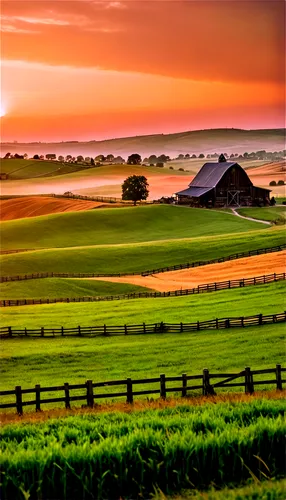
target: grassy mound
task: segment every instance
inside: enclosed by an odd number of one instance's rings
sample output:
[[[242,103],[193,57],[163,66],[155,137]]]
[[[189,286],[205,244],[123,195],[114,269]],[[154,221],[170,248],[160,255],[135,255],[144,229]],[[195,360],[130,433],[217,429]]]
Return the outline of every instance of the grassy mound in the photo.
[[[179,406],[174,409],[155,410],[128,414],[119,413],[83,416],[54,420],[39,424],[15,425],[5,426],[2,432],[2,448],[4,452],[1,462],[3,499],[23,499],[23,493],[32,497],[69,499],[74,498],[96,499],[111,498],[149,498],[157,489],[169,495],[187,487],[206,488],[213,486],[238,485],[253,477],[281,477],[284,473],[284,437],[286,426],[282,416],[286,407],[284,401],[275,400],[271,401],[256,400],[249,403],[208,405],[200,407]]]
[[[4,255],[0,257],[0,271],[2,276],[41,272],[59,272],[80,273],[89,272],[106,274],[107,273],[124,273],[140,272],[146,270],[183,263],[204,260],[226,256],[239,252],[280,245],[285,243],[285,231],[281,226],[268,229],[265,229],[242,233],[221,235],[208,237],[204,236],[198,238],[152,242],[136,244],[105,246],[91,246],[61,249],[55,249]]]
[[[206,235],[210,236],[249,231],[261,228],[261,224],[249,221],[221,212],[163,205],[158,206],[134,207],[72,213],[55,214],[32,218],[1,222],[1,240],[3,249],[68,247],[92,245],[136,243],[140,242],[164,240],[172,240],[182,238],[194,238]]]
[[[285,221],[286,217],[286,206],[280,207],[274,207],[252,208],[246,208],[238,209],[237,212],[242,215],[247,217],[251,217],[251,218],[269,221],[271,222],[277,220],[277,219],[281,219]]]
[[[73,279],[57,278],[46,278],[36,280],[7,282],[1,285],[0,295],[0,299],[37,298],[63,298],[67,297],[71,298],[75,297],[112,295],[125,294],[136,292],[145,292],[150,290],[148,288],[122,283],[114,283],[105,281]]]

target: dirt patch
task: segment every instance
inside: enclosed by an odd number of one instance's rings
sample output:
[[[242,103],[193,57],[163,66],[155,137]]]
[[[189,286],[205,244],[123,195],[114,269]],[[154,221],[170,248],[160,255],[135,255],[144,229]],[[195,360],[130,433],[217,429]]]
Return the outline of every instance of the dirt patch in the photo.
[[[99,208],[112,208],[124,205],[116,204],[106,204],[99,202],[95,202],[87,200],[81,200],[37,196],[33,197],[21,197],[4,200],[0,200],[0,221],[12,220],[21,218],[32,217],[57,213],[88,210]]]
[[[275,253],[249,257],[227,262],[207,265],[200,267],[177,271],[174,271],[147,276],[128,276],[117,278],[104,278],[105,281],[128,283],[145,287],[159,291],[169,291],[196,287],[202,284],[245,278],[270,274],[275,273],[285,273],[286,251],[282,251]],[[90,278],[94,280],[100,278]]]

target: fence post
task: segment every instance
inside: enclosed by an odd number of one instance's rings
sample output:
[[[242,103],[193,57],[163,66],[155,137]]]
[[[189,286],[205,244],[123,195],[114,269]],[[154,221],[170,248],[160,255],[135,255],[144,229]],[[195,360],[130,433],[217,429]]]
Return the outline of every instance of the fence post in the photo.
[[[244,327],[244,317],[241,317],[241,326]]]
[[[64,336],[64,328],[62,325],[61,330],[61,335]]]
[[[187,374],[182,374],[182,384],[183,388],[182,393],[182,397],[186,397],[187,395]]]
[[[263,314],[259,314],[259,325],[262,325],[263,323]]]
[[[145,335],[146,332],[146,326],[144,321],[143,326],[143,331]]]
[[[91,407],[92,408],[94,403],[93,392],[92,380],[88,380],[86,381],[87,393],[87,406]]]
[[[104,336],[107,336],[107,328],[105,324],[104,325]]]
[[[36,412],[39,411],[41,411],[40,402],[40,385],[38,384],[36,385],[35,386],[35,391],[36,407]]]
[[[218,329],[219,325],[218,318],[216,318],[216,329]]]
[[[181,321],[180,326],[180,332],[183,332],[183,324]]]
[[[64,383],[65,400],[65,405],[66,409],[70,409],[70,398],[69,383]]]
[[[197,323],[197,330],[200,330],[200,324],[198,320]]]
[[[41,336],[44,337],[44,327],[41,327]]]
[[[17,413],[20,415],[24,414],[23,413],[22,400],[22,395],[21,386],[17,386],[15,387],[16,399],[16,405]]]
[[[207,369],[203,369],[203,395],[205,395],[205,396],[209,394],[209,370]]]
[[[8,336],[11,337],[12,337],[12,329],[10,325],[8,328]]]
[[[253,375],[252,375],[250,367],[246,367],[245,370],[245,392],[248,393],[252,394],[254,392],[253,381]]]
[[[282,381],[281,368],[281,364],[277,364],[276,367],[276,380],[277,390],[282,390]]]
[[[167,398],[166,397],[166,387],[165,374],[161,374],[160,377],[160,397],[163,399]]]
[[[125,335],[129,334],[128,333],[127,326],[125,323],[124,327]]]
[[[133,402],[133,395],[132,386],[132,382],[131,378],[127,378],[127,403],[128,403],[132,404]]]

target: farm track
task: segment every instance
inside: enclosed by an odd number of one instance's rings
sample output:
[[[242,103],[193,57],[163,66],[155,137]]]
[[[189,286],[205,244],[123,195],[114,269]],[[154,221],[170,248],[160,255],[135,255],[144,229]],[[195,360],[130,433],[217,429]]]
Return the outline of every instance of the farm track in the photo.
[[[131,276],[104,278],[85,278],[96,280],[131,284],[149,288],[161,292],[178,290],[182,288],[192,288],[206,283],[238,279],[242,277],[246,278],[273,273],[285,273],[286,250],[270,254],[271,258],[266,254],[238,259],[237,260],[207,265],[199,267],[182,270],[166,272],[148,276]]]
[[[271,222],[264,220],[255,219],[253,218],[244,216],[238,213],[235,208],[232,208],[232,211],[233,215],[237,216],[243,219],[250,221],[259,222],[268,225],[272,225]]]

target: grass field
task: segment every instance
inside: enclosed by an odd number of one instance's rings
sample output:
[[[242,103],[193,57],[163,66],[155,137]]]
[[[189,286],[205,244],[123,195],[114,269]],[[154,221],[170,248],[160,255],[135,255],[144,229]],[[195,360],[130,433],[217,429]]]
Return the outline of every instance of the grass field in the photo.
[[[91,326],[107,324],[112,325],[137,324],[160,322],[177,323],[182,322],[186,323],[201,320],[234,316],[252,315],[261,313],[268,314],[282,312],[285,306],[285,302],[283,294],[285,287],[285,281],[272,284],[235,289],[197,295],[178,297],[134,299],[130,300],[120,300],[112,302],[84,303],[63,303],[30,306],[8,307],[2,309],[2,325],[35,328],[44,326],[48,327],[73,326]]]
[[[283,400],[261,400],[245,403],[208,405],[197,407],[182,405],[175,408],[140,412],[77,416],[34,424],[6,426],[2,429],[1,447],[4,452],[1,461],[3,499],[22,499],[25,491],[25,498],[61,498],[67,500],[73,498],[96,499],[111,498],[151,498],[156,491],[168,494],[180,493],[183,488],[197,488],[206,489],[212,486],[237,486],[248,480],[256,478],[256,482],[268,478],[282,478],[284,473],[284,436],[286,428],[283,416],[286,406]]]
[[[114,283],[105,281],[57,278],[35,279],[37,280],[19,281],[9,282],[1,284],[0,299],[35,298],[56,298],[94,296],[125,294],[136,292],[147,292],[148,289],[139,286],[122,283]]]
[[[89,378],[94,380],[119,379],[129,376],[136,378],[157,376],[161,373],[175,375],[183,373],[198,373],[205,367],[214,370],[239,370],[247,366],[254,368],[272,367],[277,363],[284,361],[284,340],[285,324],[257,327],[186,334],[160,334],[88,339],[88,338],[67,337],[51,339],[41,338],[30,338],[14,339],[2,342],[1,387],[7,389],[19,385],[28,387],[37,383],[44,385],[54,385],[66,381],[78,383]],[[158,299],[149,299],[90,304],[62,304],[4,308],[2,312],[2,325],[25,327],[55,326],[100,325],[105,324],[110,325],[152,323],[161,321],[170,322],[188,322],[218,317],[237,316],[280,312],[284,309],[283,282],[240,290],[224,291],[200,296]]]
[[[0,260],[1,264],[0,268],[1,276],[41,272],[72,272],[77,273],[81,272],[108,273],[132,273],[177,264],[211,259],[230,255],[235,253],[285,244],[285,231],[282,226],[246,232],[213,236],[203,236],[195,238],[150,242],[134,244],[78,247],[25,252],[19,254],[1,255]],[[29,244],[36,243],[31,234],[27,236]],[[16,233],[17,243],[21,244]],[[74,246],[79,243],[74,239]],[[224,215],[232,220],[230,215]]]
[[[1,390],[9,390],[20,384],[24,388],[30,388],[40,383],[42,387],[59,385],[65,382],[74,383],[84,383],[88,379],[95,381],[118,380],[129,377],[133,379],[156,377],[163,373],[169,376],[178,376],[185,372],[189,375],[202,373],[203,367],[216,372],[238,372],[249,366],[253,369],[274,368],[277,363],[285,364],[284,346],[285,340],[285,324],[257,327],[196,333],[139,335],[138,336],[98,338],[57,337],[53,339],[43,338],[25,338],[2,341],[1,358]],[[139,385],[137,390],[154,388],[154,384]],[[105,389],[107,393],[119,391],[116,386]]]
[[[9,178],[7,182],[11,180],[29,180],[34,178],[43,177],[56,176],[60,175],[71,174],[75,172],[84,170],[83,166],[75,164],[64,164],[57,162],[46,160],[20,159],[1,159],[0,164],[0,172],[9,174]]]
[[[285,220],[286,218],[286,206],[280,206],[278,207],[274,207],[252,208],[242,208],[237,210],[238,213],[244,216],[249,217],[256,219],[265,220],[272,222],[278,219]]]
[[[244,220],[222,212],[192,209],[183,207],[163,206],[130,207],[119,209],[103,209],[99,211],[87,211],[56,214],[26,219],[1,222],[1,240],[3,249],[34,248],[45,248],[113,244],[136,243],[140,242],[194,237],[199,237],[205,234],[210,236],[220,234],[243,232],[261,228],[261,224]]]

